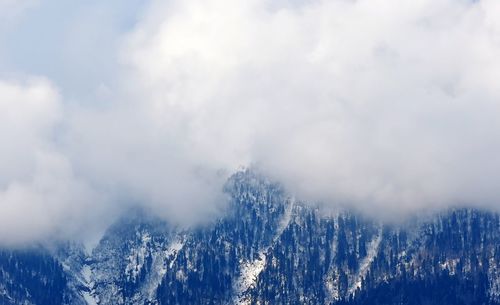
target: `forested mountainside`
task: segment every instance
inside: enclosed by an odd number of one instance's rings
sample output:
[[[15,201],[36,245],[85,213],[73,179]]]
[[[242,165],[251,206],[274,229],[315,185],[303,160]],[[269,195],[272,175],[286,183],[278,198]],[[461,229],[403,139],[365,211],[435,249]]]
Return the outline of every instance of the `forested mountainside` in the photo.
[[[226,184],[225,191],[232,197],[226,213],[209,224],[190,228],[178,228],[143,212],[132,213],[111,226],[92,253],[86,253],[80,244],[72,242],[65,243],[56,250],[1,250],[0,255],[0,304],[243,304],[430,304],[500,304],[500,231],[499,214],[469,209],[450,210],[431,216],[417,216],[411,221],[399,226],[383,224],[348,211],[327,212],[289,197],[280,185],[248,170],[234,174]]]
[[[53,257],[45,250],[41,248],[35,248],[28,250],[4,250],[0,251],[0,304],[4,305],[37,304],[43,305],[60,304],[79,304],[73,302],[79,300],[79,295],[77,291],[69,289],[68,277],[61,264],[57,259]]]

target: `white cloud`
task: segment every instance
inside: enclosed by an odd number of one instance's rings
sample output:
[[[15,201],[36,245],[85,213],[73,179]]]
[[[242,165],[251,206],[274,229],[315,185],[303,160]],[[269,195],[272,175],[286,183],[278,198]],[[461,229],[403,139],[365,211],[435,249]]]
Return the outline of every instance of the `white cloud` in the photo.
[[[22,179],[29,175],[35,166],[35,155],[37,151],[48,149],[47,140],[51,136],[51,132],[61,117],[61,106],[59,97],[55,89],[46,80],[33,80],[24,85],[10,82],[0,82],[0,136],[2,147],[0,154],[0,164],[1,170],[0,184],[4,185],[14,179]]]
[[[392,216],[420,210],[466,204],[498,208],[500,196],[496,183],[500,178],[500,57],[500,5],[497,1],[433,0],[285,1],[176,0],[151,2],[148,12],[140,16],[133,30],[114,38],[99,62],[111,57],[120,59],[118,65],[95,64],[85,54],[98,54],[99,43],[127,28],[117,21],[131,19],[113,15],[116,25],[98,40],[92,35],[111,10],[107,5],[89,32],[81,23],[67,26],[87,34],[83,48],[67,39],[68,60],[78,60],[78,71],[91,64],[95,70],[82,80],[95,77],[81,88],[100,84],[95,93],[61,97],[51,83],[40,79],[22,84],[0,82],[0,203],[2,207],[0,240],[45,238],[61,231],[76,231],[90,221],[101,224],[109,211],[117,212],[135,204],[145,205],[175,221],[191,221],[215,211],[222,200],[220,188],[226,177],[240,166],[254,165],[283,183],[300,197],[327,203],[350,205],[371,212],[380,212]],[[102,68],[105,82],[98,77]],[[70,87],[80,84],[80,77]],[[119,45],[117,54],[109,56]]]
[[[310,198],[333,202],[350,203],[362,208],[388,208],[393,212],[406,212],[428,207],[455,204],[483,204],[496,206],[500,196],[495,186],[500,168],[498,153],[500,146],[500,88],[497,82],[500,76],[500,26],[495,17],[500,13],[500,6],[494,1],[307,1],[300,3],[265,1],[172,1],[165,5],[157,4],[129,38],[121,57],[130,68],[131,81],[139,92],[136,107],[150,113],[151,119],[176,136],[171,142],[187,147],[194,160],[232,170],[240,164],[255,163],[299,193]]]
[[[24,83],[0,81],[0,141],[1,145],[0,156],[0,243],[5,244],[17,244],[37,240],[67,237],[77,233],[83,224],[88,222],[91,215],[95,215],[97,195],[75,176],[66,157],[57,151],[54,141],[55,131],[62,120],[63,106],[57,90],[47,81],[42,79],[32,79]],[[88,209],[95,211],[89,213]]]

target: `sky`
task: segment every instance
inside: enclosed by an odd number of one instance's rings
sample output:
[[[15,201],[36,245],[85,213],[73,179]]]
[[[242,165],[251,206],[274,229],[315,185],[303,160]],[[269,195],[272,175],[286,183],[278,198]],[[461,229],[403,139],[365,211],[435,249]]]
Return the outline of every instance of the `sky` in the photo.
[[[496,0],[214,0],[122,1],[0,0],[0,244],[32,243],[48,239],[93,236],[130,207],[146,207],[170,221],[193,224],[218,214],[226,199],[221,190],[225,180],[238,169],[252,167],[283,184],[290,193],[305,201],[355,208],[370,215],[392,218],[456,206],[500,209],[500,36],[500,3]]]

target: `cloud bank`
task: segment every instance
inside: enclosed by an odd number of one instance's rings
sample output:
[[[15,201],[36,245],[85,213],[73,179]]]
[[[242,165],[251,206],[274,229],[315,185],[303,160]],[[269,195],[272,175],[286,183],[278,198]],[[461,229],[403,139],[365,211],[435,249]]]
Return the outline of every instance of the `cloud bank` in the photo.
[[[8,244],[16,244],[28,241],[67,237],[77,233],[89,220],[91,210],[98,212],[99,208],[94,204],[99,196],[73,173],[71,165],[67,157],[57,150],[52,138],[62,118],[63,110],[61,98],[53,86],[45,79],[31,79],[25,83],[0,82],[0,139],[2,146],[0,153],[0,208],[0,242]]]
[[[22,83],[2,82],[0,88],[1,145],[0,206],[12,216],[28,210],[37,212],[24,216],[29,228],[21,222],[3,225],[2,234],[25,240],[35,239],[67,228],[67,215],[81,215],[85,221],[73,221],[71,226],[105,218],[104,214],[138,204],[151,208],[169,219],[193,221],[215,212],[223,200],[220,190],[225,178],[241,166],[253,166],[279,181],[300,198],[332,205],[352,206],[364,211],[392,216],[451,206],[468,205],[498,209],[500,198],[497,182],[500,178],[500,23],[500,4],[494,0],[468,1],[463,0],[413,1],[386,0],[280,1],[278,0],[151,1],[136,15],[132,26],[114,28],[112,47],[104,46],[107,59],[116,62],[102,68],[103,79],[92,74],[92,93],[67,97],[68,85],[56,77],[53,83],[43,80]],[[74,63],[78,69],[92,64],[92,59],[83,56]],[[85,49],[100,50],[91,40]]]

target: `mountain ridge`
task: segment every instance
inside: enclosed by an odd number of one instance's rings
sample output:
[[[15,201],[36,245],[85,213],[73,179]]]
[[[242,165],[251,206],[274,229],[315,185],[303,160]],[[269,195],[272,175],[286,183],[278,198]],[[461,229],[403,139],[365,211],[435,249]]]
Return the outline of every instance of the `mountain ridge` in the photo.
[[[250,170],[234,173],[224,188],[231,198],[225,215],[201,226],[181,229],[151,215],[130,215],[111,226],[91,254],[86,254],[81,244],[66,243],[48,257],[59,263],[64,297],[51,303],[19,297],[23,304],[229,304],[438,304],[446,300],[446,304],[500,304],[500,229],[499,214],[471,209],[453,209],[401,225],[385,224],[343,209],[330,214],[317,207],[305,204],[288,195],[280,184],[273,182]],[[4,258],[0,262],[0,270],[4,270],[7,263]],[[0,282],[0,286],[9,278],[2,275]]]

